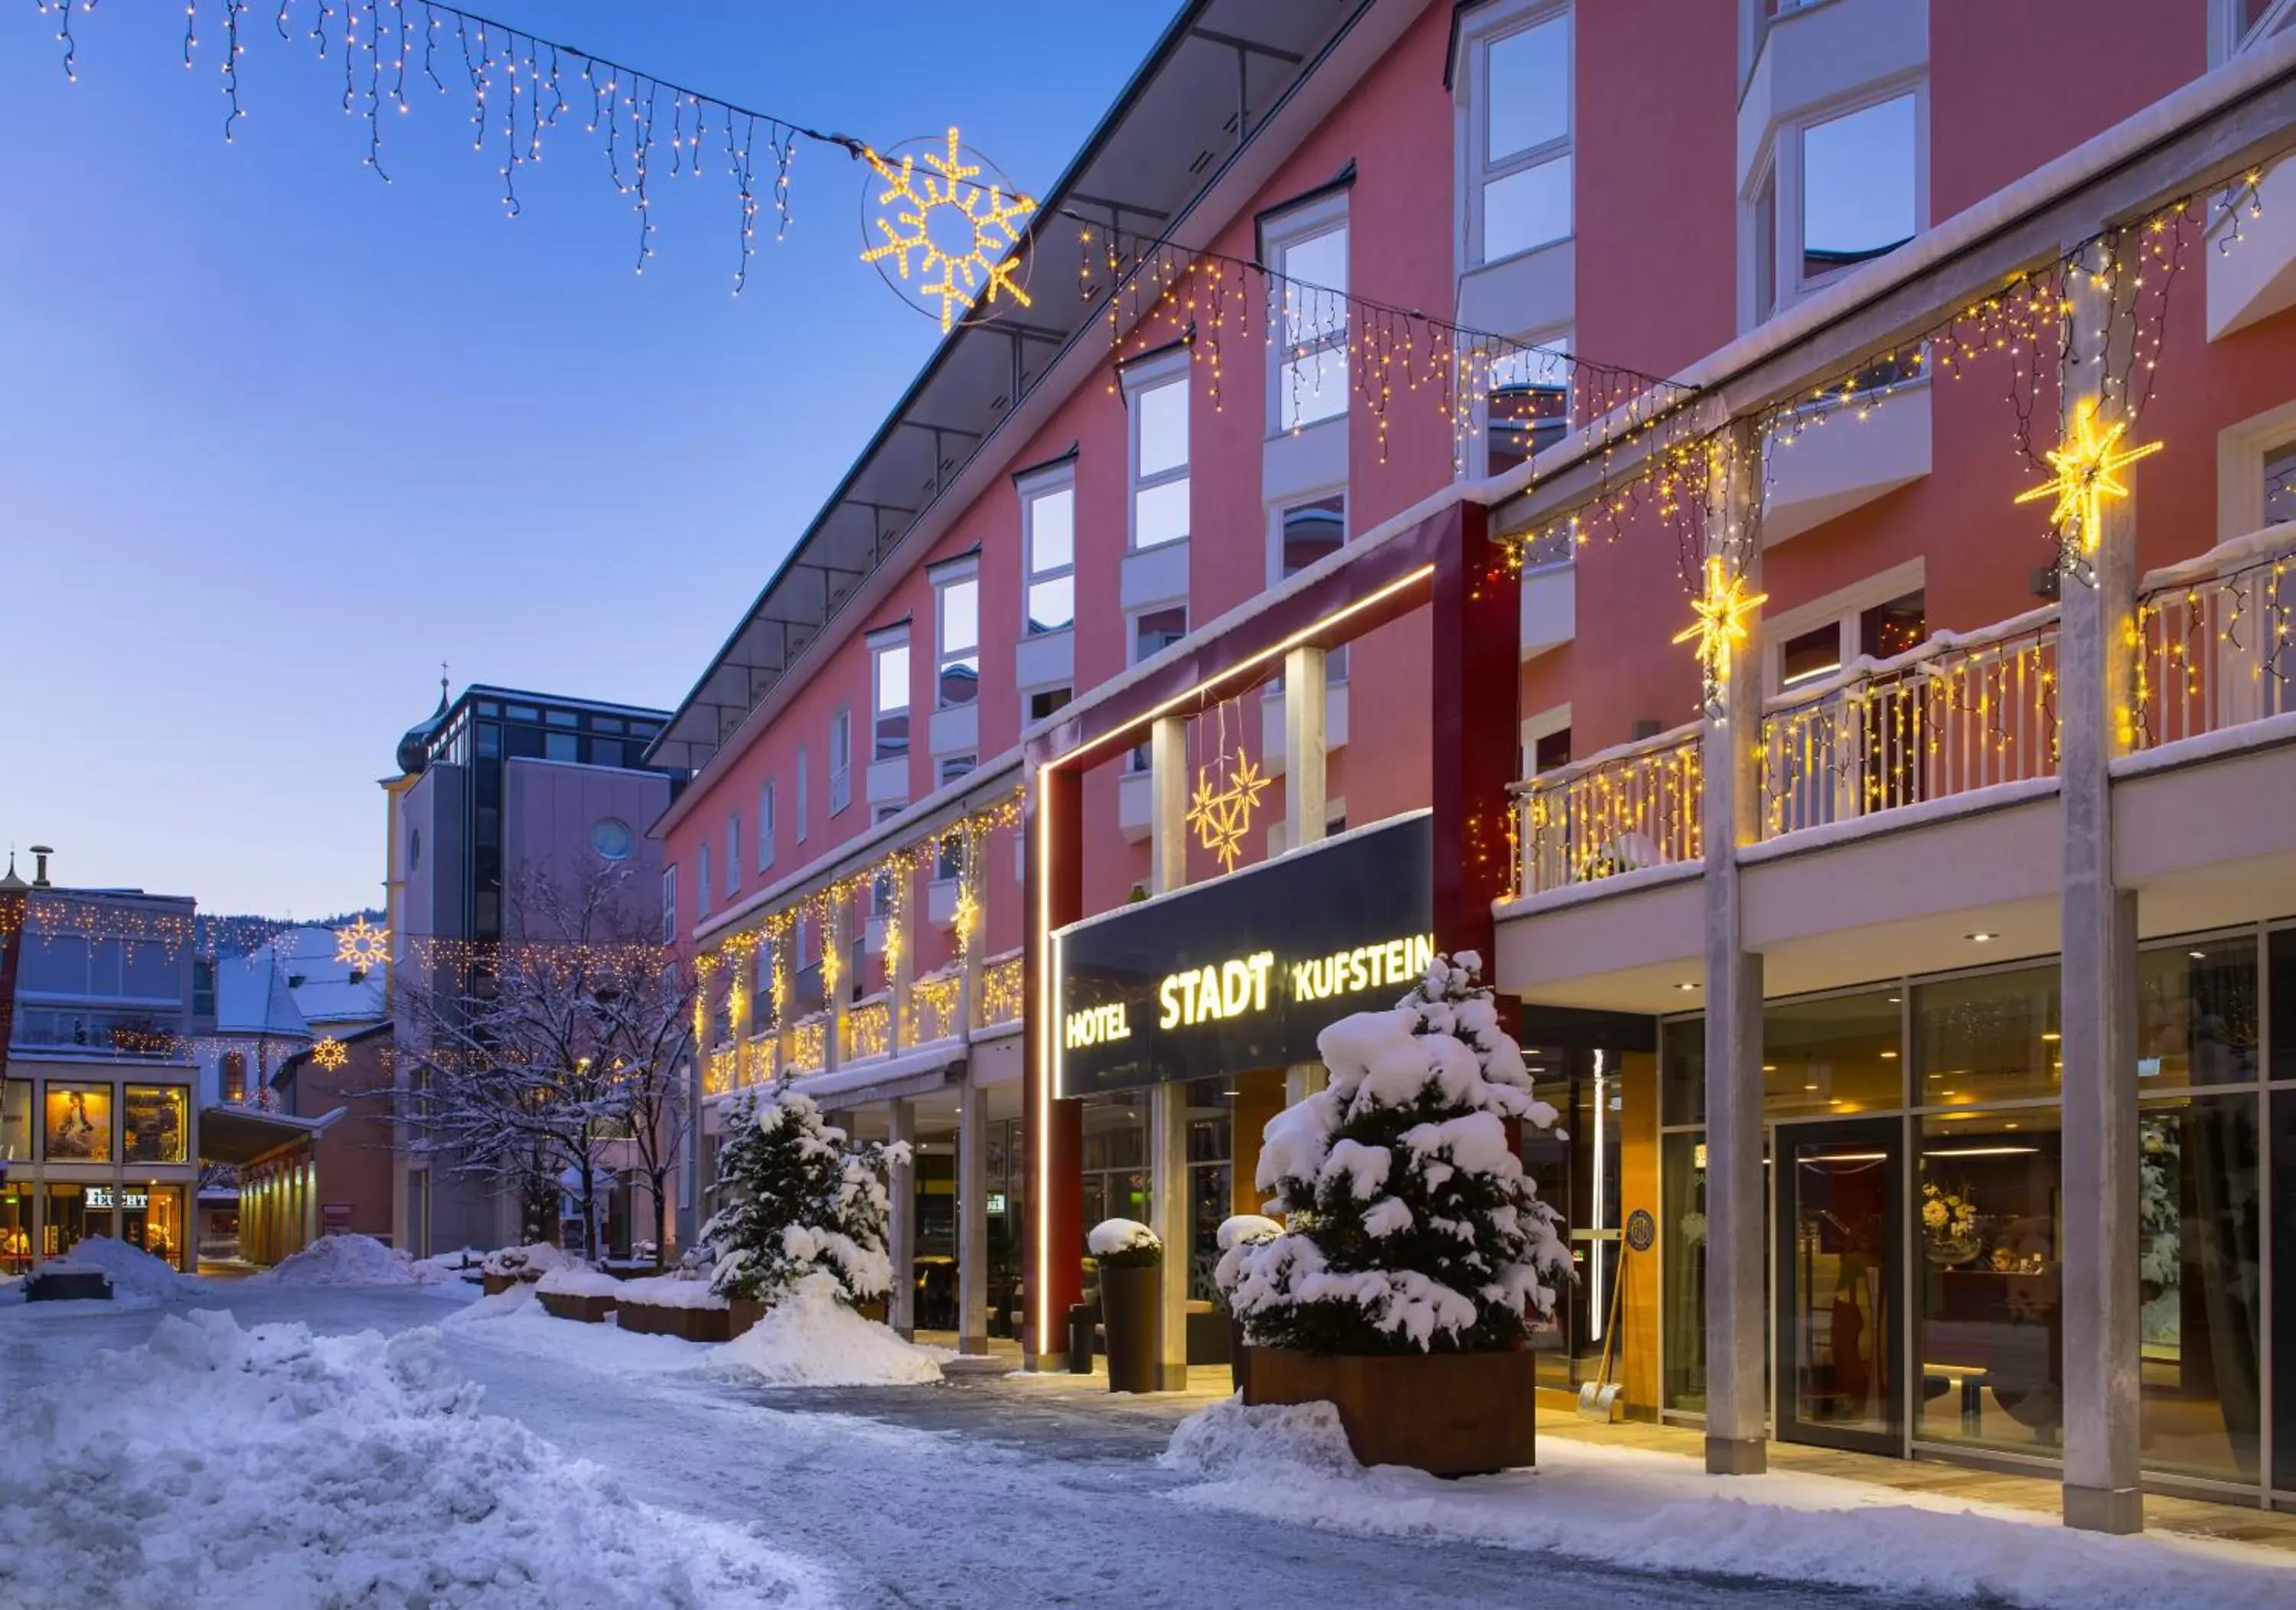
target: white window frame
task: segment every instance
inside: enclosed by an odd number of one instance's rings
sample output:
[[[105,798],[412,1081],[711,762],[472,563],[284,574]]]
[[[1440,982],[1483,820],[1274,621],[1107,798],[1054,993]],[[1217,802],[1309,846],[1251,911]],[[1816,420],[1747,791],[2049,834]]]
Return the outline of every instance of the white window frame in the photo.
[[[1336,349],[1339,355],[1341,406],[1336,412],[1293,422],[1285,419],[1285,404],[1290,394],[1284,373],[1294,359],[1294,347],[1287,340],[1287,284],[1271,278],[1268,287],[1271,338],[1266,344],[1269,434],[1272,438],[1294,434],[1349,417],[1352,410],[1353,374],[1348,348],[1351,322],[1344,298],[1353,293],[1353,242],[1347,187],[1303,201],[1261,223],[1261,257],[1273,275],[1286,276],[1288,253],[1307,242],[1336,232],[1348,233],[1348,284],[1332,289],[1341,295],[1336,328],[1298,347],[1300,359]]]
[[[798,844],[806,843],[808,835],[809,817],[808,760],[807,748],[800,743],[795,753],[793,782],[795,808],[794,838]]]
[[[1566,701],[1523,719],[1521,724],[1519,771],[1525,780],[1538,776],[1537,747],[1540,740],[1572,727],[1572,705]]]
[[[933,706],[936,710],[978,707],[981,663],[980,594],[978,556],[936,567],[931,573],[935,598],[934,618]],[[970,586],[973,601],[973,641],[969,648],[955,647],[949,642],[947,601],[952,588]],[[971,701],[950,702],[944,696],[948,669],[961,664],[969,664],[972,672],[974,697]]]
[[[832,819],[849,805],[852,793],[851,772],[853,720],[851,707],[846,704],[833,712],[829,721],[827,746],[829,759],[829,813]]]
[[[758,801],[757,842],[758,846],[758,870],[762,873],[771,869],[775,859],[775,783],[769,778],[760,782]]]
[[[741,832],[741,818],[738,812],[730,812],[726,819],[726,856],[724,895],[729,901],[738,895],[741,880],[740,839]]]
[[[1931,137],[1929,76],[1926,64],[1915,72],[1894,74],[1857,86],[1855,90],[1803,107],[1779,119],[1738,200],[1741,251],[1739,302],[1742,330],[1751,330],[1865,265],[1853,265],[1805,276],[1803,152],[1805,136],[1810,129],[1904,97],[1914,101],[1914,239],[1930,229]],[[1759,197],[1766,181],[1775,184],[1774,305],[1766,315],[1756,309]]]
[[[2296,20],[2296,0],[2277,0],[2251,29],[2243,33],[2240,23],[2241,0],[2212,0],[2208,19],[2210,61],[2211,67],[2220,66],[2240,55],[2255,49]]]
[[[1839,666],[1847,667],[1860,653],[1857,633],[1864,612],[1916,591],[1925,592],[1925,560],[1918,557],[1808,603],[1765,617],[1760,629],[1765,694],[1774,697],[1784,691],[1783,668],[1784,648],[1789,642],[1832,623],[1838,630]]]
[[[1144,546],[1139,538],[1138,508],[1142,494],[1177,484],[1185,489],[1190,486],[1193,466],[1193,416],[1189,349],[1184,346],[1131,364],[1121,372],[1122,391],[1127,409],[1128,464],[1127,533],[1128,552],[1144,552],[1186,542],[1192,534],[1193,520],[1178,535]],[[1144,395],[1176,387],[1180,388],[1185,440],[1181,464],[1144,476],[1141,469],[1142,399]]]
[[[906,624],[869,634],[865,641],[871,663],[871,699],[872,728],[871,763],[905,758],[914,747],[915,723],[913,693],[914,673],[910,628]],[[905,719],[908,726],[898,752],[881,753],[884,739],[878,723],[894,715]],[[887,657],[896,654],[900,658],[899,686],[888,689]],[[889,691],[898,695],[899,705],[889,709],[885,704]]]
[[[1570,0],[1499,0],[1463,20],[1458,51],[1463,63],[1459,167],[1463,261],[1469,270],[1528,255],[1575,239],[1578,189],[1575,160],[1577,21]],[[1493,160],[1488,152],[1490,89],[1489,54],[1491,46],[1511,37],[1559,20],[1564,29],[1566,103],[1564,133],[1538,145]],[[1570,163],[1570,226],[1562,234],[1491,258],[1485,250],[1485,192],[1492,183],[1557,161]]]
[[[1073,682],[1040,684],[1021,690],[1018,698],[1021,728],[1024,731],[1035,726],[1038,722],[1053,719],[1057,711],[1043,716],[1034,715],[1031,707],[1037,696],[1063,690],[1069,691],[1070,699],[1060,707],[1066,708],[1066,703],[1073,702],[1075,696]]]
[[[674,862],[665,866],[662,875],[661,894],[662,944],[676,944],[678,936],[678,866]]]
[[[697,846],[697,917],[707,916],[711,909],[711,846],[705,837]]]
[[[1025,637],[1048,636],[1074,629],[1077,603],[1075,584],[1077,551],[1080,535],[1075,491],[1075,461],[1071,458],[1027,476],[1016,483],[1021,511],[1021,634]],[[1067,564],[1037,568],[1035,560],[1035,509],[1038,499],[1065,492],[1070,499],[1070,553]],[[1070,580],[1070,619],[1063,625],[1038,628],[1032,623],[1031,594],[1035,586],[1064,577]]]
[[[2296,443],[2296,400],[2288,401],[2220,429],[2218,439],[2218,488],[2217,541],[2220,543],[2251,534],[2264,527],[2263,470],[2267,460],[2276,451]]]

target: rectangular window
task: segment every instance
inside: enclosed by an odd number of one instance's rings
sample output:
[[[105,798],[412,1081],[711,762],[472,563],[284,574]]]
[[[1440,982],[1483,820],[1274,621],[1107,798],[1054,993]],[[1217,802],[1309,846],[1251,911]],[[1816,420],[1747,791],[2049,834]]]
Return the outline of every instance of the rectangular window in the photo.
[[[960,780],[976,768],[978,761],[973,755],[966,754],[942,757],[938,764],[938,781],[939,786],[945,787]]]
[[[1756,323],[1766,321],[1777,308],[1777,210],[1775,167],[1765,173],[1756,194],[1753,208],[1753,313]]]
[[[1152,378],[1136,385],[1128,380],[1133,475],[1131,513],[1132,548],[1142,551],[1187,538],[1190,529],[1189,380],[1186,356],[1184,351],[1169,361],[1158,359]]]
[[[545,757],[554,762],[578,763],[580,758],[580,739],[578,733],[550,731],[545,734]]]
[[[1064,687],[1032,691],[1028,697],[1029,720],[1032,723],[1044,720],[1070,703],[1072,698],[1072,689]]]
[[[1570,337],[1562,333],[1511,351],[1492,362],[1487,405],[1486,472],[1495,476],[1522,463],[1562,440],[1572,424]]]
[[[1570,237],[1573,231],[1570,18],[1565,12],[1500,36],[1484,45],[1480,89],[1484,110],[1480,179],[1480,262],[1492,262]]]
[[[147,1086],[128,1085],[122,1091],[123,1158],[129,1163],[181,1164],[188,1160],[188,1091],[181,1085]]]
[[[761,783],[758,796],[757,836],[759,871],[765,871],[774,865],[775,838],[775,783],[769,780]]]
[[[729,813],[726,823],[725,854],[725,895],[730,900],[737,895],[740,885],[740,857],[741,821],[738,813]]]
[[[30,1162],[35,1156],[32,1114],[32,1083],[29,1080],[12,1079],[5,1082],[4,1093],[0,1093],[0,1162]],[[243,1082],[244,1057],[240,1059]]]
[[[1027,632],[1033,634],[1069,629],[1074,621],[1074,492],[1071,470],[1059,483],[1022,494],[1023,529],[1026,569]]]
[[[906,756],[909,748],[910,653],[906,630],[898,637],[872,642],[873,698],[873,759],[882,761]]]
[[[43,1156],[49,1161],[107,1162],[113,1158],[112,1092],[110,1086],[49,1083],[45,1088]]]
[[[2266,525],[2296,521],[2296,443],[2289,443],[2267,451],[2263,467],[2263,520]]]
[[[831,719],[828,741],[830,810],[832,817],[849,805],[851,794],[851,748],[852,720],[850,708],[839,709]]]
[[[793,782],[795,800],[794,838],[801,845],[808,838],[809,816],[809,795],[808,755],[805,747],[800,744],[795,756]]]
[[[936,707],[953,708],[972,705],[978,697],[980,669],[979,584],[977,575],[970,574],[939,584],[936,592],[937,650],[936,659]]]
[[[1908,241],[1917,231],[1916,96],[1909,93],[1806,127],[1801,134],[1800,274],[1805,283],[1879,257]]]
[[[707,915],[711,908],[711,848],[706,841],[697,847],[697,916]]]
[[[661,883],[661,938],[664,944],[675,944],[677,936],[677,866],[673,862],[663,870]]]
[[[1334,225],[1284,241],[1275,253],[1276,278],[1270,282],[1269,294],[1278,301],[1283,341],[1275,380],[1278,428],[1289,431],[1346,413],[1349,405],[1348,335],[1349,230],[1344,219]]]
[[[965,849],[965,840],[961,833],[950,832],[943,835],[938,843],[934,877],[937,881],[952,882],[963,876]]]

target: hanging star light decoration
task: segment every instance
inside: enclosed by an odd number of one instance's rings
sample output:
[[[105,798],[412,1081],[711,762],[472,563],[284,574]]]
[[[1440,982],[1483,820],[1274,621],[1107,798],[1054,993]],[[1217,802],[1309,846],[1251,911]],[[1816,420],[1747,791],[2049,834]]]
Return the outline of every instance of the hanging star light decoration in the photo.
[[[2013,501],[2018,506],[2054,495],[2050,521],[2059,531],[2065,567],[2079,569],[2097,551],[2103,503],[2128,497],[2132,488],[2118,473],[2131,464],[2161,451],[2164,444],[2157,441],[2128,447],[2118,445],[2128,428],[2128,421],[2100,424],[2098,398],[2084,396],[2076,406],[2070,429],[2059,447],[2045,451],[2044,457],[2056,474],[2050,481],[2018,494]]]
[[[1214,764],[1202,767],[1184,821],[1196,831],[1200,846],[1220,860],[1224,871],[1233,871],[1243,851],[1243,839],[1260,797],[1272,782],[1240,748],[1232,763],[1225,754]],[[1213,784],[1214,771],[1225,767],[1224,786],[1215,790]]]
[[[1706,560],[1704,595],[1692,601],[1698,620],[1672,638],[1678,644],[1696,639],[1704,677],[1706,707],[1710,717],[1721,719],[1720,695],[1728,677],[1733,652],[1749,640],[1748,617],[1769,597],[1767,593],[1747,593],[1743,575],[1731,573],[1722,556],[1714,554]]]
[[[335,960],[357,970],[373,971],[383,967],[389,957],[390,930],[387,928],[370,924],[363,917],[336,932]]]
[[[1021,259],[1012,253],[1021,238],[1021,225],[1037,209],[1036,200],[996,182],[985,187],[975,181],[987,170],[983,162],[968,161],[956,128],[948,129],[945,147],[892,158],[865,146],[861,152],[884,185],[869,222],[882,239],[863,249],[862,261],[881,266],[890,261],[903,283],[916,274],[918,294],[937,304],[941,330],[945,334],[958,319],[996,301],[1000,291],[1022,308],[1032,302],[1016,276]]]
[[[326,1037],[315,1042],[310,1053],[311,1061],[319,1067],[331,1071],[339,1069],[347,1064],[348,1058],[348,1049],[340,1039]]]
[[[980,905],[969,880],[960,884],[952,915],[953,926],[961,947],[968,944],[980,915]]]

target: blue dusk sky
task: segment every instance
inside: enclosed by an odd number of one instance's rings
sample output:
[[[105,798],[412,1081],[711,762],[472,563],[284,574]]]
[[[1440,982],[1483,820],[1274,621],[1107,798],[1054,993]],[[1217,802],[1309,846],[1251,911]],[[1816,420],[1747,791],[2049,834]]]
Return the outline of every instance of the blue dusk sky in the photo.
[[[294,0],[294,45],[278,40],[270,0],[246,9],[236,138],[225,143],[220,0],[199,0],[200,50],[185,70],[181,5],[120,0],[75,14],[78,83],[66,80],[53,19],[21,3],[0,18],[0,96],[12,127],[0,165],[0,679],[10,707],[0,769],[0,839],[56,845],[59,879],[193,895],[207,910],[316,916],[380,898],[386,776],[399,732],[434,707],[442,658],[454,679],[665,707],[675,704],[939,339],[857,258],[863,175],[840,152],[800,149],[786,241],[761,225],[746,295],[732,297],[738,213],[721,159],[702,181],[656,177],[654,258],[635,274],[636,218],[576,119],[519,176],[522,216],[504,218],[498,146],[472,151],[467,96],[411,88],[412,115],[386,115],[383,184],[366,168],[367,124],[345,113],[340,50],[322,63],[307,37],[317,0]],[[1174,12],[1171,0],[1015,0],[962,12],[912,0],[850,6],[760,0],[491,0],[489,14],[743,105],[884,144],[957,126],[1026,190],[1048,188]]]

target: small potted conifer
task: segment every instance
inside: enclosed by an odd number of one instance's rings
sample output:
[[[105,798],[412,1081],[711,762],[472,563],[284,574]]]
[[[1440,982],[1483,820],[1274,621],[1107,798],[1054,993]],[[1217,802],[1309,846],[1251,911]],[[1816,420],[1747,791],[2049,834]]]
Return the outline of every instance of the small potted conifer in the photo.
[[[1160,1330],[1160,1272],[1165,1249],[1161,1241],[1147,1226],[1128,1219],[1110,1219],[1094,1227],[1087,1238],[1087,1248],[1097,1263],[1103,1325],[1105,1330],[1110,1391],[1144,1393],[1157,1390]]]
[[[1535,1362],[1526,1345],[1529,1326],[1550,1314],[1570,1263],[1556,1214],[1525,1174],[1508,1128],[1551,1129],[1555,1112],[1535,1098],[1518,1045],[1500,1026],[1492,993],[1475,985],[1479,957],[1435,957],[1424,977],[1396,1009],[1357,1014],[1328,1027],[1317,1040],[1330,1084],[1267,1123],[1256,1179],[1287,1220],[1282,1235],[1234,1247],[1220,1265],[1225,1290],[1250,1341],[1243,1392],[1246,1403],[1333,1402],[1357,1459],[1460,1476],[1531,1464],[1535,1456]]]

